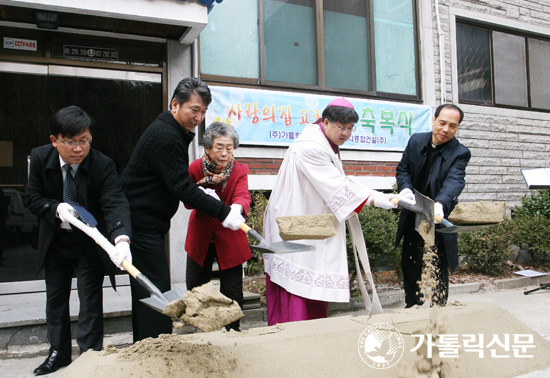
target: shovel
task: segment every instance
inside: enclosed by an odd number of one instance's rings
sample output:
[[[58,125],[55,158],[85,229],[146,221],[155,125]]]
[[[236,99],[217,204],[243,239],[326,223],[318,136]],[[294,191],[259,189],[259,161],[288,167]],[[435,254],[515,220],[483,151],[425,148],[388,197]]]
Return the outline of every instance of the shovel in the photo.
[[[485,224],[477,225],[461,226],[455,225],[446,219],[439,216],[435,216],[435,219],[439,221],[445,228],[440,228],[435,231],[442,233],[455,233],[475,231],[485,229],[494,225],[495,224]]]
[[[426,197],[421,194],[415,189],[415,203],[414,205],[407,201],[400,200],[395,197],[389,200],[396,206],[416,213],[424,217],[429,217],[429,203],[422,200],[419,196],[427,199],[431,201],[430,199]],[[422,218],[425,219],[427,218]]]
[[[434,211],[433,200],[423,195],[415,189],[414,191],[415,199],[415,203],[414,205],[409,202],[401,200],[395,197],[390,199],[391,202],[398,207],[414,212],[416,214],[415,219],[415,229],[422,237],[427,244],[431,245],[435,245],[434,222]]]
[[[415,229],[418,233],[421,222],[425,220],[429,228],[434,229],[434,220],[436,220],[444,227],[434,230],[441,233],[454,233],[476,231],[490,227],[494,224],[488,224],[464,226],[456,226],[446,219],[433,213],[433,200],[421,194],[415,189],[414,191],[416,204],[412,205],[405,201],[400,201],[396,198],[392,198],[390,201],[398,206],[416,213],[415,224]],[[428,233],[434,233],[430,229]]]
[[[494,224],[489,224],[465,226],[459,226],[455,225],[446,219],[433,213],[433,200],[423,195],[416,190],[415,191],[415,197],[416,205],[426,212],[427,216],[417,212],[415,224],[415,230],[418,230],[419,225],[422,220],[426,220],[427,223],[431,225],[430,228],[434,229],[434,220],[436,220],[444,227],[434,230],[436,231],[442,233],[454,233],[476,231],[490,227]],[[400,205],[403,201],[399,201]]]
[[[415,229],[429,245],[434,245],[435,243],[434,209],[434,204],[432,199],[423,195],[415,189],[414,191],[416,204],[414,205],[414,209],[407,209],[416,212],[415,221]],[[400,201],[401,205],[404,201]]]
[[[241,223],[239,227],[243,231],[249,236],[258,242],[260,244],[252,245],[247,245],[251,248],[257,250],[262,253],[275,253],[279,254],[299,252],[309,251],[316,250],[315,246],[284,241],[275,242],[270,244],[268,244],[264,238],[257,232],[244,223]]]
[[[182,295],[177,288],[171,290],[163,293],[145,276],[133,265],[128,260],[124,259],[121,264],[136,281],[142,285],[152,296],[139,300],[153,309],[162,313],[168,304],[173,301],[181,299]],[[89,236],[111,256],[115,253],[115,247],[96,229],[97,221],[83,206],[72,205],[82,220],[81,221],[68,213],[64,215],[68,222]]]

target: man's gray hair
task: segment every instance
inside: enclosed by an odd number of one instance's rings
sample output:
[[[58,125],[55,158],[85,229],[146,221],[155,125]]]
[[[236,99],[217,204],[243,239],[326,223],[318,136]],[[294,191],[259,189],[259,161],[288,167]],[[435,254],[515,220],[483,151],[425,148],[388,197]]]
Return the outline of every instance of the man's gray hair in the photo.
[[[230,125],[225,123],[219,122],[213,122],[207,127],[203,137],[204,148],[212,148],[214,140],[219,137],[230,137],[233,141],[233,147],[234,149],[238,148],[239,144],[239,137],[237,133],[234,128]]]

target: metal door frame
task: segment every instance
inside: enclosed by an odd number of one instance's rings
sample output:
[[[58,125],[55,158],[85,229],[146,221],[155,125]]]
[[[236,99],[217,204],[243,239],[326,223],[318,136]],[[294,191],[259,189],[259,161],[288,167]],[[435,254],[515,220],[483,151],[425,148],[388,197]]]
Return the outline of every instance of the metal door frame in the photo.
[[[112,80],[140,81],[142,82],[163,83],[163,73],[122,70],[115,70],[100,68],[94,68],[78,66],[66,66],[57,64],[37,63],[22,63],[6,61],[0,61],[0,72],[23,74],[29,74],[49,76],[60,76]],[[10,294],[40,292],[46,292],[45,280],[40,280],[8,282],[0,283],[0,295]],[[129,285],[129,275],[117,276],[117,285],[122,286]],[[103,287],[111,286],[108,277],[105,277]],[[76,278],[73,278],[72,289],[76,289]]]

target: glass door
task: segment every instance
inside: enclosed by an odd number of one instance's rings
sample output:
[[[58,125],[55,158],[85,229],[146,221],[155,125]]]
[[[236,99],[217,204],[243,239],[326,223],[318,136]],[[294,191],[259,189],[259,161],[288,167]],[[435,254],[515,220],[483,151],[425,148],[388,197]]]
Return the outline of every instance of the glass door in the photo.
[[[0,97],[0,294],[7,292],[4,283],[25,282],[43,280],[43,271],[37,274],[40,268],[36,253],[37,231],[37,218],[24,207],[25,190],[28,174],[28,159],[32,148],[49,143],[49,121],[52,114],[65,106],[74,105],[80,106],[93,117],[96,123],[93,133],[93,147],[111,157],[115,161],[119,174],[121,174],[140,135],[163,109],[162,74],[62,66],[24,64],[0,62],[0,81],[3,86]],[[18,289],[11,283],[10,292]]]

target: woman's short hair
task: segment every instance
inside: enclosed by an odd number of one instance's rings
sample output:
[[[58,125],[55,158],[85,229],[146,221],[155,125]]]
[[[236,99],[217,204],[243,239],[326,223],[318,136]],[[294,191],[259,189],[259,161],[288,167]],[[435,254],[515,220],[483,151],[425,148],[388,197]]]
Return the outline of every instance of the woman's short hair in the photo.
[[[219,122],[213,122],[207,127],[205,132],[203,138],[204,147],[209,149],[212,148],[214,140],[219,137],[230,137],[233,141],[233,147],[234,149],[238,148],[239,144],[239,137],[237,133],[234,128],[230,125],[225,123]]]

